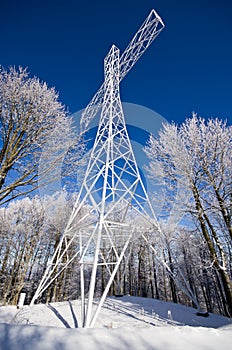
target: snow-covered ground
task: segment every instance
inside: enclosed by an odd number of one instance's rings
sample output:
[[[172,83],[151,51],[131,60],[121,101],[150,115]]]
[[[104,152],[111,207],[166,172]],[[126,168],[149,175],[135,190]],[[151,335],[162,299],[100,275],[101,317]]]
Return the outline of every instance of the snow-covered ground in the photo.
[[[158,350],[179,350],[183,349],[190,350],[194,349],[203,350],[228,350],[232,348],[232,320],[218,315],[210,314],[208,318],[197,316],[195,309],[152,299],[125,296],[120,298],[107,298],[103,308],[93,329],[77,328],[80,321],[80,301],[57,303],[46,305],[42,304],[31,306],[25,306],[19,310],[14,306],[0,307],[0,350],[7,350],[45,350],[49,349],[56,350],[107,350],[132,350],[147,350],[151,349]]]

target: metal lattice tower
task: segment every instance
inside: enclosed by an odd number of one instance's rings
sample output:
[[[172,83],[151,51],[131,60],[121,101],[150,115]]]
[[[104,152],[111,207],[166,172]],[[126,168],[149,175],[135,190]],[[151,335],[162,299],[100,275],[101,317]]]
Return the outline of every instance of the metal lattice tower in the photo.
[[[102,107],[97,133],[80,191],[67,225],[57,247],[32,300],[32,305],[64,269],[77,257],[79,261],[82,304],[82,327],[92,327],[98,315],[106,296],[118,270],[130,241],[140,235],[138,221],[154,233],[160,230],[139,171],[127,131],[120,97],[119,86],[121,80],[164,27],[163,22],[153,9],[150,14],[134,37],[124,53],[120,56],[118,48],[113,45],[104,61],[105,80],[103,84],[83,113],[81,120],[82,130],[86,130],[91,120]],[[104,267],[107,275],[107,282],[96,307],[93,302],[98,271],[99,267]],[[85,270],[87,266],[92,268],[87,300],[85,300]],[[70,252],[70,247],[75,242],[77,250]]]

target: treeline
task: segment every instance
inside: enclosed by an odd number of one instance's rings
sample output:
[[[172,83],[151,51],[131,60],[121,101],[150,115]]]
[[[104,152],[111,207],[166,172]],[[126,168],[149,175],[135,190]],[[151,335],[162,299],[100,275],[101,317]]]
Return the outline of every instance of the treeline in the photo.
[[[171,238],[166,235],[168,244],[163,245],[162,240],[158,239],[153,244],[155,250],[150,249],[149,245],[141,236],[134,239],[129,246],[110,291],[111,295],[127,294],[144,297],[148,297],[195,306],[181,286],[186,283],[203,310],[230,315],[219,276],[211,261],[210,254],[205,243],[197,229],[190,231],[183,227],[179,227]],[[69,216],[73,204],[74,198],[67,200],[67,194],[63,192],[51,197],[46,197],[43,201],[37,197],[31,199],[27,198],[13,202],[6,208],[0,208],[0,220],[1,224],[0,235],[0,296],[1,304],[17,304],[21,292],[26,292],[26,303],[30,302],[33,296],[52,255],[59,241],[62,230]],[[47,289],[39,300],[41,302],[60,301],[80,298],[80,273],[77,257]],[[107,282],[107,276],[104,265],[98,268],[96,296],[100,295],[104,289]],[[90,277],[90,271],[86,267],[85,275]],[[76,249],[74,241],[69,253]],[[168,271],[166,265],[173,271],[172,277]],[[160,255],[158,260],[155,251]],[[88,287],[88,283],[86,283],[86,294]]]
[[[180,222],[185,223],[186,227],[196,228],[196,244],[200,245],[196,253],[203,263],[199,268],[199,273],[203,273],[206,279],[202,279],[204,287],[202,290],[205,300],[210,299],[217,290],[223,303],[224,313],[232,316],[232,268],[231,264],[232,230],[232,127],[226,125],[225,121],[214,119],[206,121],[195,114],[181,125],[169,124],[165,125],[156,139],[151,136],[146,152],[150,160],[148,171],[151,177],[159,181],[159,185],[164,191],[162,212],[165,214],[166,226],[170,239],[175,235],[175,229],[169,225],[174,223],[179,228]],[[162,194],[160,190],[156,197],[162,204]],[[195,271],[195,264],[194,259],[190,271]],[[212,280],[217,280],[217,289]],[[210,275],[207,274],[210,268]],[[195,288],[195,278],[193,288]]]

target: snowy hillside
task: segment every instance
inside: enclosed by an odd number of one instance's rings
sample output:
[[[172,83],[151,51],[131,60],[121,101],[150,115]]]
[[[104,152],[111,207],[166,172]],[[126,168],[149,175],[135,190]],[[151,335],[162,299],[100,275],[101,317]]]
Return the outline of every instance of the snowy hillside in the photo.
[[[206,350],[216,349],[225,350],[230,349],[232,341],[232,320],[218,315],[211,314],[207,317],[196,316],[196,309],[152,299],[125,296],[120,298],[107,298],[94,329],[85,329],[77,328],[80,321],[80,301],[57,303],[46,305],[42,304],[31,306],[25,306],[19,310],[14,306],[0,307],[0,350],[25,350],[50,349],[69,350],[73,349],[88,350],[144,349],[167,350],[195,349]]]

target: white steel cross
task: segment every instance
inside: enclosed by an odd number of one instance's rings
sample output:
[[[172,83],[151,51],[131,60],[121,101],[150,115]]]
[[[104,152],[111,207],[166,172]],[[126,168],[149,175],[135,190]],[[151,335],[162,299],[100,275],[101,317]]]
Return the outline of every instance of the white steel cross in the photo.
[[[100,108],[102,109],[97,133],[81,188],[70,218],[31,302],[32,305],[70,263],[77,259],[80,269],[80,277],[82,308],[82,327],[93,327],[111,285],[117,273],[120,264],[125,257],[125,253],[130,241],[142,235],[142,228],[153,233],[161,232],[141,178],[127,131],[120,98],[119,87],[120,82],[164,27],[163,22],[153,9],[122,55],[119,55],[119,50],[114,44],[104,61],[105,80],[102,86],[86,108],[81,119],[82,133],[86,130],[90,122]],[[96,293],[97,277],[100,269],[104,272],[106,283],[96,308],[94,306],[94,297]],[[86,270],[91,273],[87,299],[85,295],[86,286]]]
[[[122,54],[119,59],[119,82],[123,79],[130,70],[138,60],[164,28],[164,24],[162,20],[155,10],[153,9],[150,13],[129,44],[125,50]],[[104,96],[105,86],[104,88],[105,81],[99,89],[83,112],[80,123],[82,132],[85,132],[89,125],[91,121],[97,113],[102,106]]]

